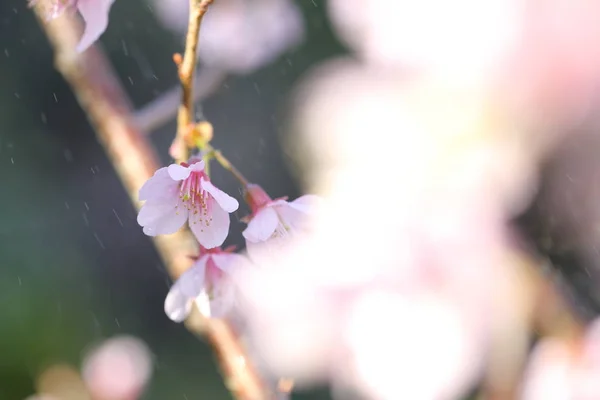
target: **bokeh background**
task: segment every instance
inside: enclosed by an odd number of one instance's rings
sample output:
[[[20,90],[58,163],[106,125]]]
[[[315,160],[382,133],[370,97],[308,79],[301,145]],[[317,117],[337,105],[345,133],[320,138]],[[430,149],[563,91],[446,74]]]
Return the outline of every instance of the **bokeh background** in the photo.
[[[180,325],[169,320],[163,312],[163,301],[171,282],[149,238],[143,235],[136,221],[136,213],[86,119],[64,79],[54,70],[52,51],[25,0],[0,1],[0,400],[21,400],[34,393],[37,374],[54,363],[68,363],[79,369],[85,349],[115,335],[133,335],[145,341],[154,355],[154,374],[143,399],[230,399],[219,376],[209,348]],[[297,1],[303,12],[306,33],[304,42],[261,69],[247,76],[230,75],[199,109],[215,126],[215,144],[252,180],[261,184],[271,195],[296,197],[300,190],[279,143],[286,133],[287,96],[296,81],[314,64],[345,51],[332,33],[322,0]],[[112,7],[110,27],[100,42],[136,108],[141,108],[178,83],[171,54],[182,50],[182,39],[160,25],[150,6],[142,0],[120,0]],[[173,121],[151,134],[164,163],[170,162],[167,151],[176,127]],[[216,167],[213,178],[228,192],[241,199],[234,179]],[[242,207],[233,217],[232,232],[226,244],[242,245],[240,218],[248,211]],[[326,390],[317,390],[293,396],[299,399],[326,399]]]
[[[56,363],[68,363],[78,370],[89,347],[118,335],[132,335],[146,342],[153,355],[153,376],[142,399],[229,399],[208,346],[163,314],[163,302],[171,282],[149,238],[144,235],[136,221],[136,213],[86,119],[64,79],[54,70],[52,51],[25,0],[0,1],[0,400],[22,400],[35,392],[38,375]],[[281,145],[290,131],[287,127],[290,90],[315,64],[347,52],[333,34],[323,0],[295,0],[302,12],[305,31],[303,43],[280,55],[275,61],[247,75],[229,74],[197,109],[215,126],[215,143],[251,180],[260,184],[274,197],[300,195],[300,186]],[[597,122],[576,129],[590,132],[557,151],[542,169],[541,189],[531,207],[517,221],[525,243],[550,260],[549,267],[560,272],[560,287],[578,315],[589,320],[600,311],[600,253],[595,246],[598,229],[586,211],[597,209],[598,194],[584,191],[597,188],[595,170],[584,163],[580,170],[567,172],[578,175],[577,185],[556,183],[558,176],[565,177],[561,157],[589,160],[595,158]],[[150,0],[118,0],[112,7],[110,25],[100,42],[130,98],[138,111],[178,84],[172,53],[183,51],[182,37],[161,25]],[[176,124],[172,121],[150,133],[165,165],[170,161],[167,151],[174,135]],[[242,200],[237,184],[230,175],[215,166],[212,176],[224,190]],[[232,220],[232,233],[225,244],[243,245],[240,220],[248,211],[243,204]],[[328,399],[326,388],[318,388],[292,396],[296,399]],[[555,223],[561,217],[572,225]]]

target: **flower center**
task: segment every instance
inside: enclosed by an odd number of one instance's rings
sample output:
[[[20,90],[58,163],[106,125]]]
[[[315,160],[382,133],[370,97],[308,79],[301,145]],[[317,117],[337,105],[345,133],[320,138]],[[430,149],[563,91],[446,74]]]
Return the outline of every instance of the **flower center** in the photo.
[[[180,204],[188,210],[190,214],[190,222],[194,224],[199,223],[207,227],[209,226],[212,221],[210,195],[202,186],[202,179],[208,179],[203,171],[193,171],[188,178],[181,183],[179,194]]]

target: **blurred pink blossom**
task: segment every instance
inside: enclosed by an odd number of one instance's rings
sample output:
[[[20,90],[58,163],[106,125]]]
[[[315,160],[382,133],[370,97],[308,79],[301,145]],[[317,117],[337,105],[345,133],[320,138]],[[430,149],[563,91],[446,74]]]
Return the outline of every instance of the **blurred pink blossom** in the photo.
[[[588,112],[600,85],[600,29],[596,22],[600,4],[592,0],[517,1],[482,3],[467,0],[449,3],[438,1],[331,0],[328,4],[337,32],[360,56],[359,60],[338,59],[314,69],[297,90],[295,123],[298,134],[288,145],[307,175],[306,189],[325,198],[311,225],[311,234],[293,239],[275,255],[260,261],[260,271],[241,271],[248,327],[247,336],[274,373],[299,379],[299,383],[327,380],[375,399],[458,399],[480,376],[480,368],[499,332],[505,332],[516,347],[522,347],[525,335],[500,325],[510,321],[512,298],[520,296],[509,255],[515,251],[509,222],[529,205],[538,188],[538,169],[564,136],[548,134],[550,128],[564,132]],[[598,386],[578,362],[594,373],[596,335],[591,332],[585,342],[588,356],[575,362],[564,345],[549,345],[543,368],[534,365],[525,392],[529,398],[596,398]],[[538,388],[548,386],[549,394]]]
[[[435,75],[457,83],[488,86],[496,89],[512,107],[518,118],[536,119],[536,123],[546,126],[573,125],[590,111],[591,102],[596,101],[600,87],[600,25],[595,17],[600,13],[600,3],[594,0],[495,0],[483,2],[472,0],[445,1],[441,0],[332,0],[327,3],[329,12],[335,31],[365,62],[393,67],[418,76],[425,73]]]
[[[488,108],[485,93],[440,81],[405,81],[390,71],[339,59],[313,71],[298,90],[296,119],[300,138],[291,144],[300,155],[310,154],[305,163],[310,178],[308,190],[324,195],[323,203],[311,218],[311,234],[294,241],[277,255],[261,261],[261,270],[242,272],[249,338],[275,373],[300,379],[300,383],[328,379],[375,399],[409,398],[414,399],[455,398],[475,382],[494,324],[492,309],[507,297],[503,265],[508,248],[506,220],[525,206],[531,197],[535,177],[530,155],[525,152],[523,133],[507,130]]]
[[[453,73],[453,78],[477,75],[494,67],[514,44],[519,31],[519,6],[521,2],[517,0],[495,0],[483,2],[475,0],[460,0],[456,1],[432,0],[417,1],[409,0],[330,0],[327,4],[333,25],[340,38],[357,51],[359,55],[369,62],[388,64],[396,64],[409,69],[425,70],[438,73]]]
[[[593,0],[523,0],[521,35],[509,58],[503,64],[502,75],[497,82],[502,92],[517,111],[517,118],[527,118],[543,125],[545,130],[560,129],[568,131],[589,113],[600,92],[600,26],[596,17],[600,12],[600,2]]]
[[[99,400],[134,400],[138,399],[150,378],[152,371],[152,363],[151,354],[145,343],[135,337],[121,336],[107,340],[87,354],[83,363],[82,374],[92,398]]]
[[[284,52],[296,46],[303,40],[304,34],[303,18],[298,6],[291,0],[220,0],[211,5],[202,23],[200,36],[199,57],[204,65],[238,73],[250,73],[259,68],[272,62]],[[187,28],[188,4],[187,0],[153,0],[157,18],[170,29],[183,36]]]
[[[104,32],[108,26],[110,9],[115,0],[49,0],[49,4],[42,4],[45,8],[48,20],[58,17],[67,9],[77,9],[85,22],[85,29],[82,37],[77,47],[77,52],[83,52],[93,44]],[[30,5],[40,4],[40,0],[29,0]]]

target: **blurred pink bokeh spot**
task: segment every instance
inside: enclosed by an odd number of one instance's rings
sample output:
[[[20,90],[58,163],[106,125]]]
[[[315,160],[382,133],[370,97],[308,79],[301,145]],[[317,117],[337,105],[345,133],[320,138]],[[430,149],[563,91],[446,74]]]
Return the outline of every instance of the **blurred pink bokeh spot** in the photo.
[[[134,400],[139,398],[152,373],[152,359],[150,351],[143,341],[133,337],[121,336],[106,340],[87,354],[83,363],[82,374],[90,393],[94,399],[103,400]]]

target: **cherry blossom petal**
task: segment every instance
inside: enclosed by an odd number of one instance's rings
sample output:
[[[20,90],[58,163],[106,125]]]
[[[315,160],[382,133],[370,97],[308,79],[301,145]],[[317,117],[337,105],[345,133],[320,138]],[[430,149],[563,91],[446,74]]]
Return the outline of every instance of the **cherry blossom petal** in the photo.
[[[242,265],[248,264],[248,260],[243,256],[239,254],[231,253],[223,253],[219,254],[213,254],[212,259],[217,268],[224,272],[228,274],[232,274],[239,269]]]
[[[321,197],[314,195],[310,194],[306,195],[300,197],[293,201],[288,203],[290,207],[294,208],[307,214],[314,212],[318,208],[322,201]]]
[[[218,285],[214,285],[212,300],[210,300],[210,317],[215,318],[224,318],[235,305],[235,287],[230,279],[221,279]]]
[[[246,240],[252,242],[260,242],[265,241],[271,237],[279,224],[279,219],[276,211],[271,207],[266,207],[259,211],[250,221],[246,229],[242,233]]]
[[[165,300],[165,312],[170,319],[176,322],[181,322],[189,315],[194,301],[200,295],[204,288],[205,282],[206,263],[209,256],[205,255],[198,260],[192,267],[183,274],[172,287]]]
[[[179,230],[188,218],[188,210],[184,207],[176,208],[177,204],[177,198],[170,201],[154,200],[148,200],[141,208],[137,218],[138,224],[142,226],[145,234],[149,236],[154,236],[162,234],[171,234]]]
[[[165,195],[169,195],[170,190],[167,188],[177,187],[178,183],[171,178],[166,167],[158,169],[152,177],[146,181],[139,191],[139,200],[143,201],[151,199],[155,199],[165,197]]]
[[[214,248],[220,246],[225,240],[229,232],[230,220],[229,213],[220,207],[220,205],[212,198],[208,199],[210,214],[210,220],[208,220],[203,216],[201,212],[195,213],[191,213],[189,217],[190,219],[189,224],[192,231],[201,245],[208,249]]]
[[[230,196],[216,187],[209,181],[202,179],[201,184],[202,188],[212,196],[216,201],[222,209],[229,213],[231,213],[237,210],[239,206],[238,201],[234,198]]]
[[[199,172],[203,171],[205,167],[205,162],[202,160],[198,160],[200,161],[195,162],[189,166],[190,171]],[[191,160],[190,162],[192,162]]]
[[[287,200],[285,199],[276,199],[272,201],[267,204],[272,207],[275,206],[285,206],[289,204]]]
[[[86,24],[83,35],[77,47],[77,52],[83,52],[93,44],[102,34],[106,30],[108,23],[109,12],[114,0],[79,0],[78,5],[78,9]]]
[[[274,236],[264,241],[253,242],[249,240],[246,241],[246,250],[250,259],[258,265],[268,265],[278,258],[286,258],[288,247],[285,247],[291,245],[290,236]]]
[[[235,289],[232,281],[225,279],[220,279],[213,287],[212,297],[205,288],[201,291],[199,295],[195,298],[195,302],[199,310],[205,317],[212,318],[222,318],[226,316],[233,307],[235,303]]]
[[[196,305],[201,314],[209,318],[211,317],[211,304],[210,297],[205,288],[203,288],[197,297],[193,301]]]
[[[285,206],[277,206],[273,208],[279,216],[280,220],[288,232],[289,231],[297,231],[303,229],[303,224],[305,224],[308,219],[308,215],[304,212],[290,206],[290,204],[286,204]]]
[[[174,180],[179,181],[184,180],[188,178],[192,172],[190,168],[177,164],[171,164],[168,168],[168,172],[170,177]]]

